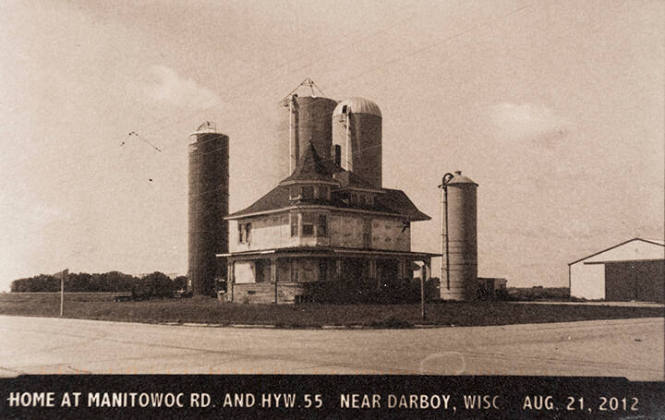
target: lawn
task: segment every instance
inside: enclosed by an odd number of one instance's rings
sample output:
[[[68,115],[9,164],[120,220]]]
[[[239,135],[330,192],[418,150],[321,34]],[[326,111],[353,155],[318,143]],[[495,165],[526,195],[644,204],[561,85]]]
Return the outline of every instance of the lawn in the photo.
[[[250,305],[223,303],[211,298],[173,299],[136,302],[113,302],[113,293],[72,293],[65,295],[65,317],[74,318],[155,323],[162,322],[230,324],[270,324],[286,327],[319,327],[323,325],[365,326],[376,327],[407,327],[421,323],[448,326],[470,326],[560,322],[588,320],[651,317],[664,317],[664,309],[656,307],[624,307],[540,304],[535,305],[504,302],[480,302],[476,303],[460,302],[431,303],[426,306],[427,321],[422,322],[420,318],[420,306],[416,304],[392,305],[373,305],[365,304],[343,305],[307,304],[291,305]],[[0,295],[0,314],[13,315],[55,317],[59,315],[59,293],[6,293]]]

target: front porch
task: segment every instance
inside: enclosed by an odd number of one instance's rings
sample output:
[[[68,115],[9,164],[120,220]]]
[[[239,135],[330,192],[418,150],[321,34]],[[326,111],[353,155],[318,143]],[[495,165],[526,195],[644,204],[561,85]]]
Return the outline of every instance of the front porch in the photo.
[[[375,251],[352,249],[313,249],[280,249],[217,255],[228,259],[227,284],[225,299],[230,302],[249,303],[270,303],[287,304],[313,300],[321,301],[327,297],[332,299],[336,296],[326,296],[326,294],[337,294],[342,295],[394,288],[404,287],[413,281],[413,262],[421,262],[425,270],[425,279],[429,279],[431,268],[431,257],[437,254],[391,251]]]

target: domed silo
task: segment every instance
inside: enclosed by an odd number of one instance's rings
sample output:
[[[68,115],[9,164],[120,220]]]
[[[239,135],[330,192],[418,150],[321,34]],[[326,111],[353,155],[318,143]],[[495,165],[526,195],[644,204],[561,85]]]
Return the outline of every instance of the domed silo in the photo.
[[[333,145],[341,149],[341,158],[342,168],[353,172],[367,181],[376,188],[382,188],[382,117],[380,109],[374,102],[363,98],[355,97],[339,102],[333,113]]]
[[[440,282],[440,297],[445,300],[475,300],[477,296],[477,184],[457,170],[446,184],[447,193],[444,189],[444,219],[442,223],[443,242],[442,274]]]
[[[223,218],[228,215],[229,203],[229,137],[217,132],[213,123],[205,122],[190,137],[189,149],[188,234],[188,273],[193,293],[197,295],[213,295],[215,288],[215,276],[226,276],[226,259],[216,259],[216,253],[228,253],[228,222]]]
[[[331,116],[337,102],[331,98],[308,96],[299,96],[293,93],[282,102],[282,106],[286,109],[279,128],[280,154],[278,159],[280,163],[279,174],[279,180],[286,178],[292,173],[300,156],[304,151],[306,145],[311,142],[315,148],[318,155],[324,159],[331,159],[332,135],[332,123]]]

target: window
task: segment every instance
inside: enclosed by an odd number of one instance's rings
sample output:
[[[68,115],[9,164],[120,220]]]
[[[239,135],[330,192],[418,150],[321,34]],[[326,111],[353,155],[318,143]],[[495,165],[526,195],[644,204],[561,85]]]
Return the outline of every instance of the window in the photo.
[[[298,215],[295,213],[291,213],[290,216],[290,233],[291,237],[294,237],[298,236]]]
[[[249,243],[251,240],[251,230],[252,228],[251,223],[238,223],[238,242],[241,243]]]
[[[350,196],[350,204],[353,205],[357,205],[358,199],[358,198],[357,194],[353,193],[351,193]]]
[[[292,201],[293,200],[300,198],[300,189],[296,187],[290,187],[289,190],[289,197]]]
[[[245,226],[245,239],[247,243],[250,243],[251,241],[251,231],[252,227],[251,223],[247,223]]]
[[[317,188],[318,195],[317,198],[324,200],[328,200],[329,188],[328,186],[324,186],[322,185]]]
[[[363,222],[363,244],[364,248],[370,248],[371,246],[371,240],[372,224],[370,219],[364,219]]]
[[[314,232],[314,214],[310,214],[306,213],[301,215],[302,221],[302,236],[313,236]]]
[[[302,187],[302,199],[305,200],[310,200],[314,198],[314,187],[312,186],[306,186]]]
[[[366,205],[366,198],[364,194],[359,194],[359,202],[361,207],[367,206]]]
[[[327,277],[328,265],[326,260],[322,258],[319,262],[319,281],[327,281]]]
[[[325,215],[319,215],[318,217],[317,236],[322,237],[328,236],[327,235],[327,216]]]

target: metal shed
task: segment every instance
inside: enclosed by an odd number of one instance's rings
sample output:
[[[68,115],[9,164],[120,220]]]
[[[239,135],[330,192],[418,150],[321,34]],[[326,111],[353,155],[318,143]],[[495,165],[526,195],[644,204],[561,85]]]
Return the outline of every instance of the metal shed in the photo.
[[[665,242],[661,240],[634,238],[629,240],[569,263],[569,275],[570,293],[572,297],[613,301],[640,301],[665,302]]]

